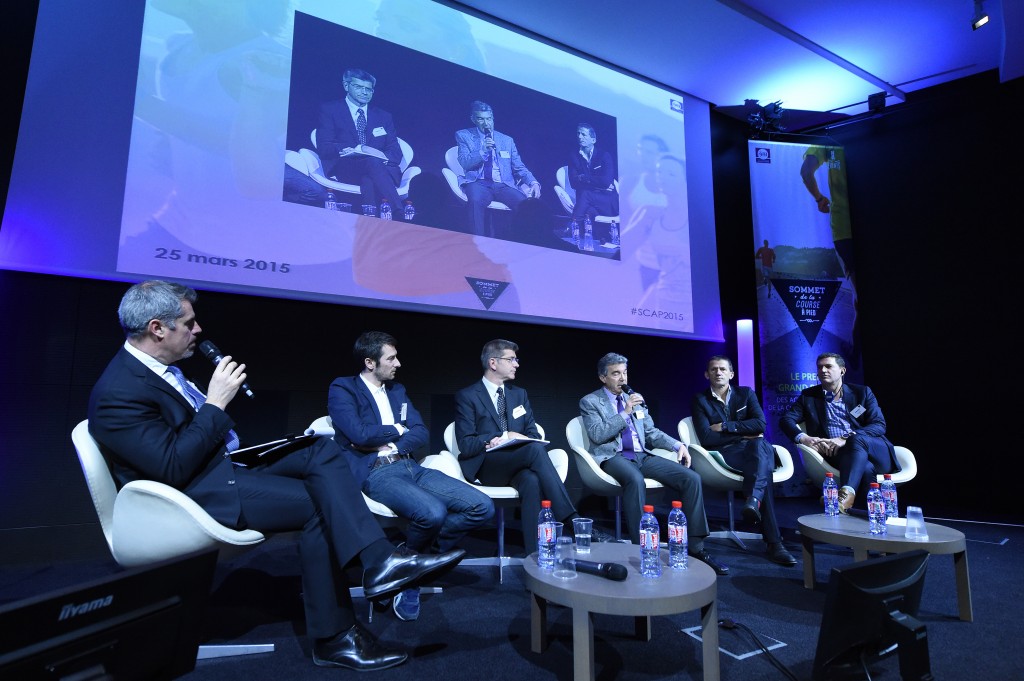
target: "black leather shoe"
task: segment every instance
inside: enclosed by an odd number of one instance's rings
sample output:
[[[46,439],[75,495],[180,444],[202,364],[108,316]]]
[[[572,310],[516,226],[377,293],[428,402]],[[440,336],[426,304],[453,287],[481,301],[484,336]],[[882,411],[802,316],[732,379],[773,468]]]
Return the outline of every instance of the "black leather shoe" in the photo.
[[[415,587],[436,579],[455,567],[465,554],[464,549],[457,549],[441,554],[420,554],[410,550],[404,544],[395,549],[391,556],[380,565],[364,570],[363,577],[364,596],[371,601],[391,597],[405,589]]]
[[[396,666],[406,661],[409,653],[389,649],[380,644],[374,635],[357,622],[348,630],[328,639],[316,640],[313,645],[313,661],[317,666],[330,667],[341,667],[357,671],[371,671],[384,669]]]
[[[689,554],[692,557],[703,562],[713,569],[719,576],[727,576],[730,571],[729,567],[716,561],[705,548],[698,552],[693,552]]]
[[[788,567],[794,567],[797,563],[796,558],[788,551],[782,543],[769,544],[767,550],[766,555],[769,560],[780,565]]]
[[[761,523],[760,502],[756,497],[750,496],[744,505],[741,512],[743,519],[747,522],[753,524]]]

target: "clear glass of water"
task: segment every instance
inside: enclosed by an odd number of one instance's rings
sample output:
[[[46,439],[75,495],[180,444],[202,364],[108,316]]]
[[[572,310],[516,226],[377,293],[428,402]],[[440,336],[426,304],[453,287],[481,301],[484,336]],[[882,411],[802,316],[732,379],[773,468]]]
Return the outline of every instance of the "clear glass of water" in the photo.
[[[588,554],[591,552],[592,530],[593,520],[589,518],[578,517],[573,519],[573,529],[575,538],[577,554]]]

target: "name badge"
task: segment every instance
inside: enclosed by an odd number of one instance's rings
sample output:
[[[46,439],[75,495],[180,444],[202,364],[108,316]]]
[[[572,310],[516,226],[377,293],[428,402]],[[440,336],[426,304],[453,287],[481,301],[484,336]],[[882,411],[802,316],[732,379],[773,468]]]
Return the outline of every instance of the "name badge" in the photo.
[[[499,152],[499,156],[502,158],[510,158],[510,152],[507,150],[502,150],[500,151]]]
[[[404,422],[407,418],[407,403],[402,403],[400,409],[400,421]]]
[[[851,417],[858,418],[866,412],[866,408],[862,405],[858,405],[850,411]]]
[[[526,412],[525,408],[521,405],[514,407],[512,414],[512,418],[519,418],[525,416]]]
[[[382,126],[378,126],[372,130],[373,136],[378,137],[386,135],[386,130]]]
[[[634,415],[636,419],[641,420],[645,418],[645,417],[644,413],[642,409],[638,409],[634,411]]]

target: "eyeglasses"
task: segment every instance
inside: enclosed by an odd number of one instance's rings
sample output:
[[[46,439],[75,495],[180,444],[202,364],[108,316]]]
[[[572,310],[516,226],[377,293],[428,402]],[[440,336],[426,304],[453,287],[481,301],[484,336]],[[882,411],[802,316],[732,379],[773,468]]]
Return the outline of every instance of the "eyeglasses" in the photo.
[[[518,357],[491,357],[492,359],[509,361],[511,364],[519,365],[520,361]]]
[[[355,84],[350,83],[349,87],[354,90],[372,93],[374,92],[374,87]]]

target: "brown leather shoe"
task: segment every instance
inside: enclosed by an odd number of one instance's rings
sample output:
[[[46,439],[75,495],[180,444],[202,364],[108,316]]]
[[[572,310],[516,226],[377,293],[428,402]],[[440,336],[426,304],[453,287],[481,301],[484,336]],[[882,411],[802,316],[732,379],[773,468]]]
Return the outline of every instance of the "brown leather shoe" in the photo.
[[[856,495],[855,491],[851,490],[849,487],[843,486],[838,493],[838,507],[841,514],[848,514],[849,509],[853,506]]]

